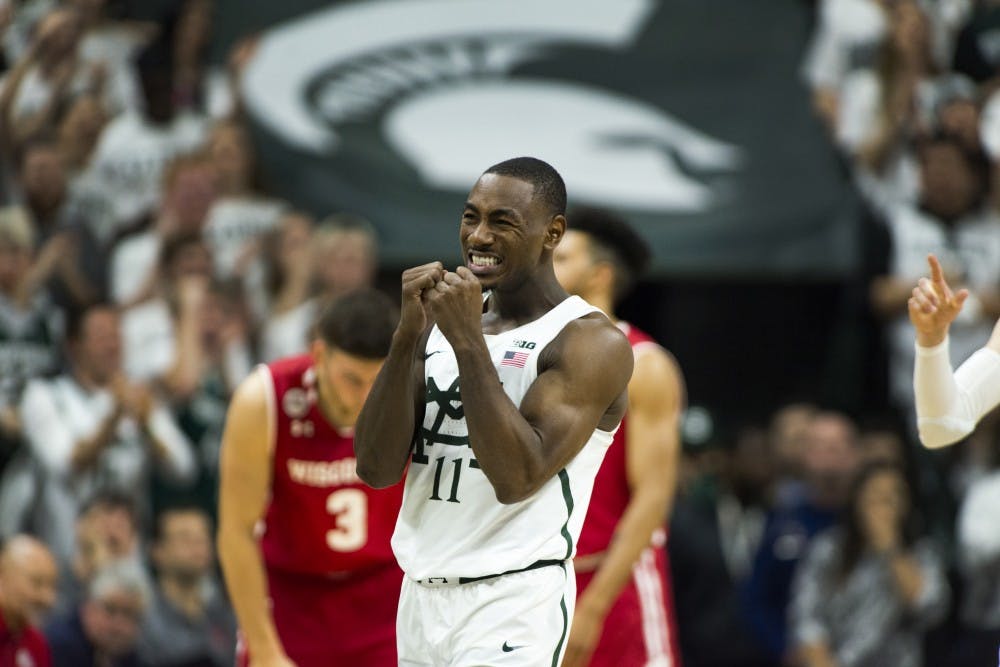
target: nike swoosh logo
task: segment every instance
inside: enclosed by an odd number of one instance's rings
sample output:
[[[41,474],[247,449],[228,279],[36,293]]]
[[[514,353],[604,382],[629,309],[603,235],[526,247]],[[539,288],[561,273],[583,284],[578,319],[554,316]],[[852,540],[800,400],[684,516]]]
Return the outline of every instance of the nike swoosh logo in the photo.
[[[509,646],[507,642],[505,641],[502,647],[502,652],[511,652],[519,649],[524,647],[524,645],[516,646]]]
[[[443,350],[436,350],[429,353],[425,353],[423,359],[426,361],[429,357],[439,353],[443,352]]]

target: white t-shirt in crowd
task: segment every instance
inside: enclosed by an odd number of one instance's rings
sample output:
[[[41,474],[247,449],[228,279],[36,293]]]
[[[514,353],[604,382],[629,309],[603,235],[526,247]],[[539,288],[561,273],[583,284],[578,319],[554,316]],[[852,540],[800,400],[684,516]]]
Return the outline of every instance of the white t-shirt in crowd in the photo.
[[[116,246],[111,256],[110,291],[113,302],[123,304],[136,299],[147,285],[158,261],[162,240],[155,231],[147,231],[126,238]]]
[[[197,150],[204,142],[207,135],[206,120],[193,114],[180,114],[169,125],[163,127],[151,124],[138,112],[126,111],[110,122],[101,135],[92,158],[90,168],[96,173],[95,182],[103,183],[103,195],[110,204],[115,223],[120,226],[130,223],[154,210],[160,200],[163,173],[167,164],[177,156]]]
[[[218,200],[212,207],[205,222],[204,237],[213,253],[213,263],[219,278],[226,279],[233,275],[238,260],[248,243],[275,229],[278,225],[282,213],[285,207],[283,203],[272,199],[253,197],[229,197]]]
[[[149,381],[159,377],[169,370],[175,359],[176,349],[174,325],[167,302],[161,298],[155,298],[143,302],[128,309],[123,313],[121,323],[123,349],[123,364],[126,375],[131,379],[138,381]]]

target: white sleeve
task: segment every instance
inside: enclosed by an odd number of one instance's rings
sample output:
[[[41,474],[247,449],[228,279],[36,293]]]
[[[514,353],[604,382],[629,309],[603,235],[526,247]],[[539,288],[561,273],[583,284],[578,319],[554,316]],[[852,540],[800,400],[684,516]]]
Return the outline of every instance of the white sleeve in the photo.
[[[50,382],[43,380],[32,380],[26,387],[20,405],[20,414],[23,424],[23,431],[32,454],[48,472],[58,475],[69,474],[72,455],[77,443],[77,439],[71,428],[64,421],[65,412],[60,411],[52,394],[54,389]]]
[[[980,419],[1000,402],[1000,355],[988,348],[982,348],[969,357],[953,375],[948,354],[948,338],[933,348],[916,347],[914,378],[914,387],[919,436],[922,443],[929,448],[936,448],[953,443],[971,433]]]

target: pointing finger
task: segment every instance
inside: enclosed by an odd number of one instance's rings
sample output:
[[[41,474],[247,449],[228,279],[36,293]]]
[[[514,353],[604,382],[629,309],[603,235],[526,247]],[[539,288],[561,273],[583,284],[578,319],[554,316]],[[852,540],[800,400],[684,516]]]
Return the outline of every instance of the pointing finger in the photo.
[[[931,278],[936,285],[940,285],[947,286],[941,266],[938,260],[934,254],[929,254],[927,259],[931,269]]]

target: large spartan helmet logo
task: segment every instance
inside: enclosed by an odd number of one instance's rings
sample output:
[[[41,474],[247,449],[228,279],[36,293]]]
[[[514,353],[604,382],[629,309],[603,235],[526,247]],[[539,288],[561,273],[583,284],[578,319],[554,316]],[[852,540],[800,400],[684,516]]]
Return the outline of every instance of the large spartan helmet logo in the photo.
[[[345,5],[319,11],[275,29],[264,38],[243,82],[247,103],[255,117],[290,144],[305,151],[334,152],[338,146],[337,122],[366,119],[393,103],[383,119],[385,140],[433,187],[465,191],[487,165],[515,155],[530,153],[558,167],[576,199],[607,205],[658,211],[693,212],[709,208],[713,192],[691,174],[732,169],[740,165],[740,149],[701,133],[647,103],[575,82],[510,77],[511,69],[560,43],[581,43],[619,49],[630,46],[655,7],[655,0],[622,0],[581,3],[577,0],[387,0]]]

